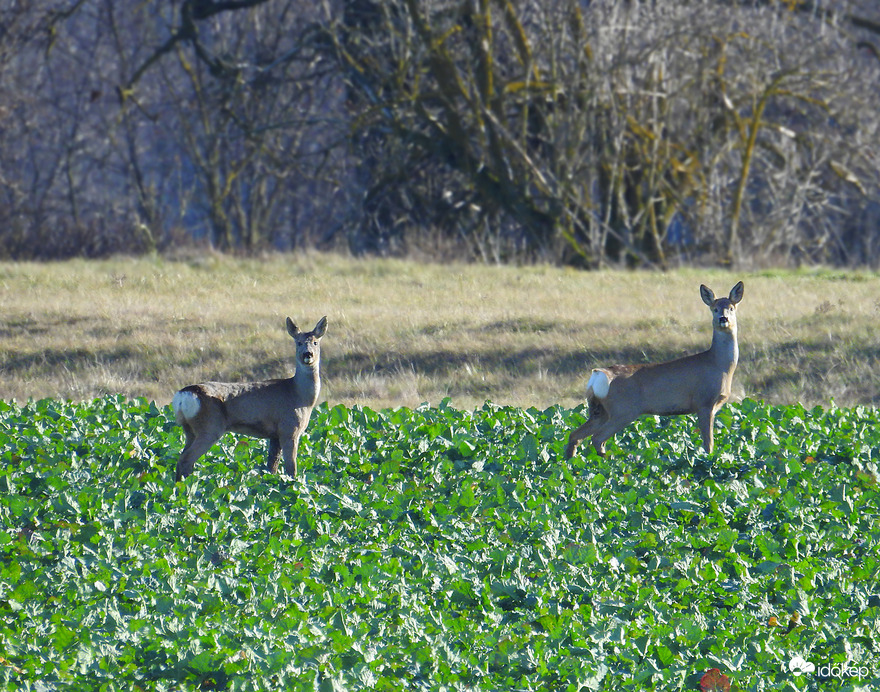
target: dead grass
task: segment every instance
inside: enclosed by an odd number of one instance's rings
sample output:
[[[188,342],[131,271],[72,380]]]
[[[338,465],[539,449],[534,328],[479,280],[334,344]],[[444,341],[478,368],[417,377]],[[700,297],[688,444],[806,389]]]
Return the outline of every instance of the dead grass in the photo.
[[[308,329],[325,313],[330,323],[323,350],[324,398],[333,403],[360,404],[376,408],[436,403],[448,395],[459,408],[472,408],[486,401],[523,406],[576,405],[582,398],[586,374],[594,365],[667,359],[706,348],[710,339],[709,313],[698,296],[701,282],[724,294],[741,277],[747,286],[740,312],[741,359],[734,394],[784,403],[856,405],[880,403],[880,341],[876,335],[880,309],[880,275],[845,272],[771,272],[735,275],[719,271],[684,270],[671,273],[590,273],[546,267],[489,267],[474,265],[433,265],[391,260],[354,260],[332,255],[305,255],[243,260],[212,256],[185,263],[151,259],[43,264],[0,264],[0,370],[0,400],[52,397],[79,400],[109,394],[149,397],[164,405],[179,386],[206,379],[248,379],[288,375],[294,350],[283,326],[286,314]]]

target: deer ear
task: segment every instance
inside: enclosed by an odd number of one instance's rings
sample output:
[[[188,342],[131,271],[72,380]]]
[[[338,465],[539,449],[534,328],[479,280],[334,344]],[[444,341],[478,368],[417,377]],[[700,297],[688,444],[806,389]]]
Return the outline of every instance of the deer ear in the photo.
[[[296,337],[300,332],[299,328],[294,324],[290,317],[286,317],[286,325],[288,333],[293,337]]]
[[[737,304],[742,300],[744,291],[744,285],[742,281],[739,281],[731,290],[729,295],[729,299],[732,303]]]
[[[321,338],[324,334],[326,330],[327,326],[327,316],[323,316],[318,322],[313,330],[316,337]]]
[[[711,307],[715,300],[715,296],[713,291],[704,285],[700,285],[700,292],[703,302],[707,305]]]

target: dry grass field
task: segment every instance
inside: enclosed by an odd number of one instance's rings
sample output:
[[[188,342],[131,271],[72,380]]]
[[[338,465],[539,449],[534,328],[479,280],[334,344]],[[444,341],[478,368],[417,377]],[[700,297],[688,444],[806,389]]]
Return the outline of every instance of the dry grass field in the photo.
[[[237,380],[285,376],[292,372],[294,347],[284,328],[285,315],[309,330],[326,313],[330,325],[323,343],[323,400],[378,408],[435,404],[447,396],[457,408],[472,408],[486,401],[528,407],[579,404],[590,367],[615,362],[645,362],[672,358],[707,348],[711,337],[710,314],[698,295],[700,282],[725,295],[740,277],[745,283],[745,296],[739,310],[741,356],[733,396],[807,405],[880,405],[880,275],[827,270],[733,274],[716,270],[682,270],[671,273],[584,272],[540,266],[435,265],[382,259],[360,260],[317,254],[301,256],[272,256],[261,260],[208,256],[197,260],[125,259],[38,264],[0,263],[0,399],[23,402],[30,398],[88,399],[109,394],[151,398],[164,405],[179,386],[207,379]]]

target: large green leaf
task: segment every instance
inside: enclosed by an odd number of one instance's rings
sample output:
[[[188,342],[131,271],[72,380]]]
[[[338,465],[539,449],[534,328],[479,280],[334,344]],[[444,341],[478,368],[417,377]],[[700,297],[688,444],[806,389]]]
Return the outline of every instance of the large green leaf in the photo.
[[[3,468],[0,477],[0,679],[7,689],[178,689],[364,689],[697,689],[706,670],[716,668],[740,689],[805,688],[825,680],[794,676],[788,664],[796,655],[819,666],[847,664],[862,677],[841,682],[866,689],[879,681],[880,578],[877,470],[880,429],[878,411],[773,407],[750,401],[723,409],[717,456],[705,457],[687,419],[637,420],[601,459],[589,451],[566,462],[562,457],[566,434],[582,417],[582,409],[525,410],[488,404],[472,412],[441,407],[384,411],[324,405],[315,411],[300,454],[301,476],[294,481],[264,472],[264,447],[228,436],[208,453],[185,484],[171,483],[181,435],[165,409],[113,397],[79,405],[45,400],[20,406],[0,402]]]

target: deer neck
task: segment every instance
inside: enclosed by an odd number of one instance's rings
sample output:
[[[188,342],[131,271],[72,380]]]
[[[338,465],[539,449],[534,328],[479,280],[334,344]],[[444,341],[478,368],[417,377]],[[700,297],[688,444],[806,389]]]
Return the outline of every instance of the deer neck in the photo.
[[[729,330],[724,330],[714,329],[712,342],[709,352],[717,365],[732,372],[737,366],[739,353],[736,328],[735,325]]]
[[[297,396],[297,407],[301,407],[305,406],[314,407],[320,392],[320,374],[318,362],[308,366],[298,362],[296,372],[292,380]]]

